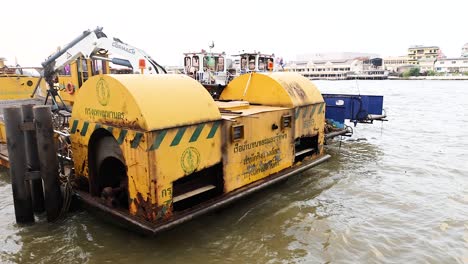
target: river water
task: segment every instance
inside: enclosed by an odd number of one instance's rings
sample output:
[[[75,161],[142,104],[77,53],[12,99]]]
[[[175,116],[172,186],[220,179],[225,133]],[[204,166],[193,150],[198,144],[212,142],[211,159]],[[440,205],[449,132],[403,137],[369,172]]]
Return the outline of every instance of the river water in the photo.
[[[465,134],[468,123],[468,81],[315,81],[323,93],[381,94],[385,96],[384,105],[390,122],[377,122],[372,125],[358,124],[353,137],[327,146],[327,150],[332,156],[331,160],[285,182],[249,197],[221,211],[207,215],[152,238],[143,237],[111,225],[84,211],[72,212],[65,221],[49,225],[42,216],[34,226],[16,226],[9,178],[6,170],[0,171],[0,263],[468,263],[468,139]]]

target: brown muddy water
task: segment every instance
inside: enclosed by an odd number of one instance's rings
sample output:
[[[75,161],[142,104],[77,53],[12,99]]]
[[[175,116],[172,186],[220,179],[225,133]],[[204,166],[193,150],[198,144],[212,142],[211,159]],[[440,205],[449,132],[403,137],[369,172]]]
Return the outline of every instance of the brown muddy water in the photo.
[[[371,125],[357,124],[353,138],[329,145],[326,150],[333,156],[331,160],[275,186],[247,198],[225,209],[199,218],[153,238],[143,237],[109,224],[84,211],[73,212],[62,222],[49,225],[42,216],[33,226],[18,226],[15,221],[10,180],[6,170],[0,171],[0,263],[468,263],[468,81],[315,81],[321,91],[327,93],[381,94],[385,96],[384,103],[390,121]]]

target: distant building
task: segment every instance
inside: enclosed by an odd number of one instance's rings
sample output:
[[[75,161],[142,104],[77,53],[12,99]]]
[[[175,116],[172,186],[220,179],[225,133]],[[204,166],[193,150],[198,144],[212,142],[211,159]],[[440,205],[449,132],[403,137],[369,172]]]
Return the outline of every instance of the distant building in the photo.
[[[288,63],[285,67],[285,71],[290,71],[297,72],[306,77],[310,79],[346,79],[349,72],[353,72],[358,71],[362,69],[363,62],[355,59],[343,60],[333,60],[311,61],[296,61]]]
[[[287,71],[297,72],[307,78],[312,80],[319,79],[337,80],[352,79],[382,79],[387,78],[387,75],[382,68],[382,59],[378,58],[355,58],[353,59],[318,60],[314,61],[295,61],[287,64],[284,69]]]
[[[299,61],[336,61],[351,60],[357,58],[376,58],[380,56],[377,54],[372,53],[350,52],[326,52],[324,53],[316,53],[300,54],[296,56],[296,60]]]
[[[461,57],[459,58],[447,58],[439,59],[435,62],[434,66],[436,71],[439,72],[444,73],[448,75],[453,74],[464,73],[468,72],[468,57]]]
[[[433,59],[434,61],[438,58],[441,57],[441,52],[439,47],[437,46],[426,46],[416,45],[418,46],[413,46],[409,48],[408,49],[408,60],[409,64],[415,65],[419,65],[420,64],[420,60]]]
[[[423,58],[419,60],[419,64],[420,72],[423,72],[434,71],[434,65],[437,59],[435,58]]]
[[[408,68],[410,64],[409,65],[409,60],[408,56],[394,56],[392,57],[387,57],[383,58],[383,69],[391,72],[402,72]]]
[[[468,43],[467,43],[462,47],[462,51],[461,56],[464,57],[468,57]]]

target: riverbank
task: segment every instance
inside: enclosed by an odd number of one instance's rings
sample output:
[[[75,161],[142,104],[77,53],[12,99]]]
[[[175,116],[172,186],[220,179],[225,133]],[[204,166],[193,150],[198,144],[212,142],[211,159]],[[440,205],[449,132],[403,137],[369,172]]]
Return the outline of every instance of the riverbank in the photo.
[[[394,76],[390,76],[389,75],[388,80],[468,80],[468,76],[420,76],[402,77]]]

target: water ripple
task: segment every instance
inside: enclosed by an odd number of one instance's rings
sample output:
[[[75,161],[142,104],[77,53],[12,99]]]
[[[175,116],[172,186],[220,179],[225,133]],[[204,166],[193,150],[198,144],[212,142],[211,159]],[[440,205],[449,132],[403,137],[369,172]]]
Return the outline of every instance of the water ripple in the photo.
[[[423,81],[359,81],[359,91],[363,94],[384,94],[390,122],[371,125],[358,124],[353,139],[331,142],[326,151],[333,156],[328,162],[222,210],[195,220],[153,238],[145,238],[110,225],[84,212],[74,212],[61,224],[47,224],[43,216],[38,218],[38,224],[31,226],[15,225],[10,180],[5,170],[0,172],[0,263],[153,263],[157,262],[178,263],[468,263],[468,141],[463,128],[468,125],[468,105],[459,98],[468,98],[468,81]],[[316,82],[323,92],[357,92],[356,82]]]

